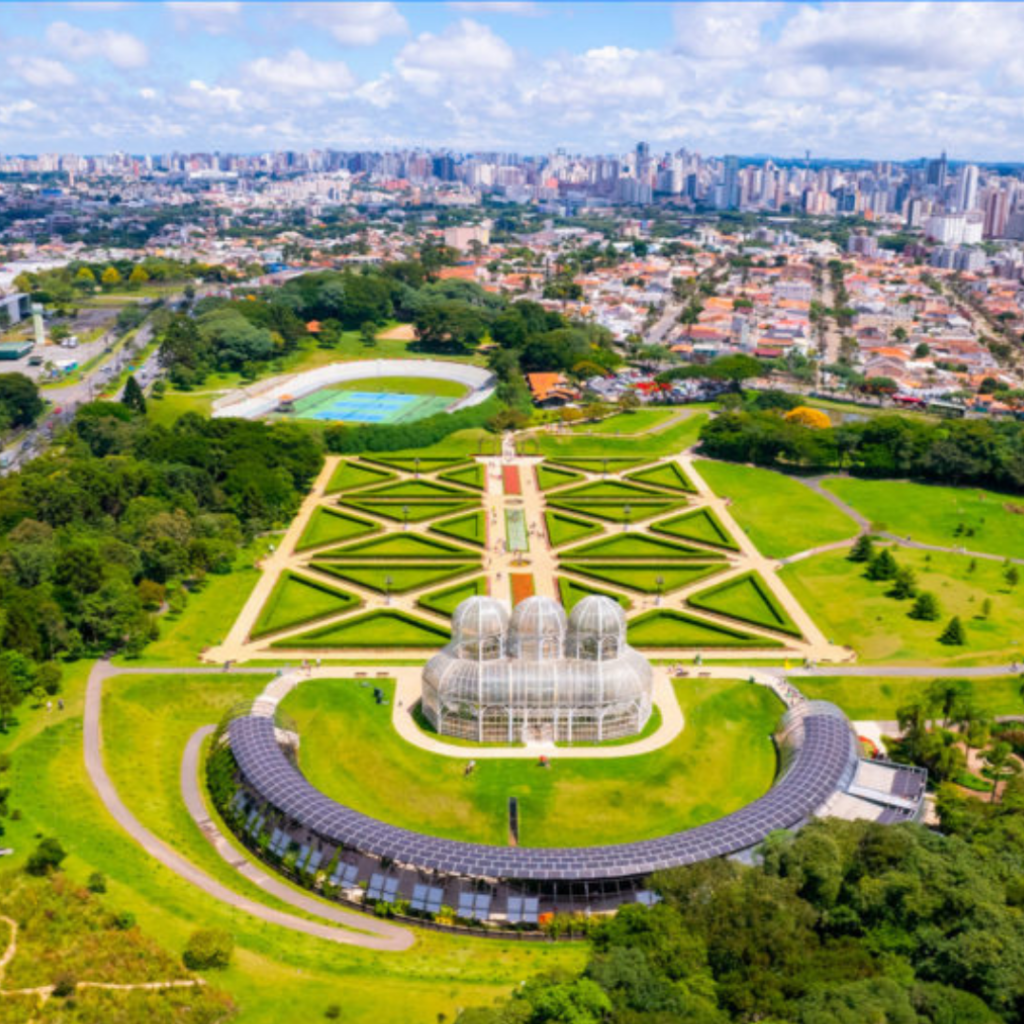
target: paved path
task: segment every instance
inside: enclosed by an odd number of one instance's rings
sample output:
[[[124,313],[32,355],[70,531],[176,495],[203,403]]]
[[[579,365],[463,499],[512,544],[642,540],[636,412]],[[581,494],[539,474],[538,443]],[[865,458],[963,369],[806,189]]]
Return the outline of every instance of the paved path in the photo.
[[[105,768],[102,755],[103,744],[101,716],[103,683],[110,676],[122,674],[169,674],[189,671],[174,669],[118,669],[105,662],[97,662],[90,673],[86,693],[84,715],[84,755],[87,772],[101,800],[118,825],[148,854],[183,879],[220,902],[269,923],[329,941],[377,950],[397,951],[410,948],[416,938],[412,932],[363,915],[343,911],[301,895],[275,882],[282,892],[265,886],[266,890],[296,908],[328,920],[361,929],[362,934],[324,923],[306,920],[272,908],[239,894],[212,878],[166,844],[139,822],[123,802]],[[197,785],[197,773],[192,773],[193,782]]]
[[[386,676],[396,680],[395,696],[392,707],[392,723],[397,733],[406,741],[431,753],[462,760],[481,759],[536,759],[540,754],[559,759],[600,759],[626,757],[649,753],[673,742],[684,729],[684,718],[667,667],[654,667],[653,703],[661,710],[662,723],[654,733],[635,742],[604,746],[560,746],[553,743],[519,746],[463,746],[446,742],[423,731],[415,721],[413,711],[420,700],[422,684],[422,667],[396,667],[386,670]],[[368,683],[385,670],[375,667],[371,669],[327,668],[294,671],[272,680],[256,701],[257,708],[271,715],[278,704],[297,686],[320,679],[348,678],[362,672]]]
[[[1024,674],[1024,668],[1020,665],[973,666],[843,666],[816,667],[812,669],[802,668],[783,669],[779,668],[768,668],[763,671],[784,675],[788,677],[841,676],[932,678],[988,677]]]
[[[892,542],[899,546],[918,550],[959,555],[1003,563],[1008,560],[1019,565],[1024,565],[1024,557],[1008,557],[988,552],[973,551],[964,547],[944,546],[915,541],[911,537],[896,534],[890,531],[871,531],[871,523],[865,516],[823,485],[824,480],[837,477],[837,474],[827,474],[822,476],[806,478],[798,477],[793,478],[822,496],[850,518],[856,521],[862,533],[870,531],[879,537]],[[798,554],[784,561],[797,561],[822,551],[844,546],[844,544],[825,546]]]

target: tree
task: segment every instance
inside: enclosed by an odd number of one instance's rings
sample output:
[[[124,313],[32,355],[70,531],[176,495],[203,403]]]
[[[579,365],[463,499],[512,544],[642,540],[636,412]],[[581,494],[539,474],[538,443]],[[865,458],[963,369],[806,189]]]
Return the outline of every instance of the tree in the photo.
[[[31,426],[43,411],[45,404],[40,395],[37,385],[25,375],[18,373],[2,373],[0,377],[0,418],[4,418],[11,427]]]
[[[191,970],[223,969],[229,966],[233,950],[234,940],[231,934],[222,929],[203,929],[195,932],[190,936],[183,954],[184,965]]]
[[[7,667],[6,663],[0,661],[0,732],[6,732],[14,710],[24,699],[24,693],[14,677]]]
[[[1017,763],[1010,758],[1013,753],[1012,745],[1005,741],[998,741],[981,755],[989,767],[993,779],[992,802],[998,802],[1000,782],[1007,774],[1016,774],[1019,770]]]
[[[965,631],[960,619],[958,616],[952,617],[939,638],[939,642],[945,645],[952,646],[962,646],[966,644],[967,640]]]
[[[136,265],[131,272],[128,279],[128,283],[131,288],[137,289],[150,280],[150,277],[146,270],[140,265]]]
[[[1020,576],[1018,568],[1014,565],[1010,565],[1004,572],[1004,578],[1007,584],[1011,587],[1016,587],[1019,582]]]
[[[142,390],[134,375],[129,375],[124,387],[121,402],[126,407],[142,415],[146,414],[146,400]]]
[[[96,285],[96,278],[92,270],[89,267],[83,266],[78,269],[73,282],[75,287],[83,289],[93,289]]]
[[[101,282],[104,287],[109,289],[116,286],[121,283],[122,277],[116,268],[112,266],[108,266],[102,273],[101,278]]]
[[[41,876],[49,874],[59,869],[67,854],[60,843],[56,838],[48,837],[42,839],[27,860],[25,869],[30,875]]]
[[[868,579],[879,581],[894,579],[898,571],[898,565],[889,548],[882,548],[871,560],[868,564],[866,575]]]
[[[912,568],[904,566],[898,568],[893,579],[893,586],[889,593],[893,597],[900,600],[908,599],[915,596],[916,590],[916,576]]]
[[[785,414],[784,418],[787,422],[796,423],[811,429],[826,429],[831,427],[831,421],[827,413],[811,407],[803,406],[798,406]]]
[[[935,595],[929,592],[919,593],[909,614],[911,618],[924,621],[937,621],[941,614],[941,610]]]
[[[377,344],[377,325],[371,321],[365,321],[360,326],[359,330],[361,343],[367,347],[375,347]]]
[[[850,562],[863,563],[869,562],[874,558],[875,554],[873,542],[869,534],[865,533],[860,535],[847,557]]]

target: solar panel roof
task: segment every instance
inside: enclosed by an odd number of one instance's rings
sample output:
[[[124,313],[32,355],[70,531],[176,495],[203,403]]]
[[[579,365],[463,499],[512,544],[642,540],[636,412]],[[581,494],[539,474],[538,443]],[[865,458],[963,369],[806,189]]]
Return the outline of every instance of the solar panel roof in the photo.
[[[649,875],[652,871],[732,854],[759,844],[771,831],[795,827],[812,815],[850,774],[858,756],[852,731],[845,717],[823,707],[820,713],[808,713],[803,722],[803,740],[781,778],[763,797],[724,817],[692,829],[634,843],[576,848],[499,847],[431,837],[379,821],[334,801],[313,787],[287,758],[276,742],[273,718],[248,716],[236,719],[229,726],[230,743],[243,777],[265,800],[299,824],[330,841],[425,870],[476,877],[542,881],[603,880]]]

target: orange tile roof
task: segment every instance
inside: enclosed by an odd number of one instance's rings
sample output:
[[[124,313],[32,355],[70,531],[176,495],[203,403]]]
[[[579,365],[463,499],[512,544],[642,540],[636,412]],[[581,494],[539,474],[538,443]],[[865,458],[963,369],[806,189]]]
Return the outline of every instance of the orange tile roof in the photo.
[[[527,382],[535,400],[542,401],[551,393],[566,387],[567,383],[562,373],[555,372],[527,373]]]

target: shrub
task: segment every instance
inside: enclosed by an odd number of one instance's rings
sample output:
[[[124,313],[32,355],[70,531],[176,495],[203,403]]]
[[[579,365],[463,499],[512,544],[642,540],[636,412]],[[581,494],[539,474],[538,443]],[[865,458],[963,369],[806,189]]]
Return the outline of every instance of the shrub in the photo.
[[[928,592],[922,592],[918,596],[910,612],[910,617],[916,619],[924,621],[934,621],[938,620],[940,613],[939,603],[934,595]]]
[[[895,578],[898,568],[896,561],[889,549],[882,549],[868,563],[866,574],[869,579],[878,581],[883,580],[889,580]]]
[[[59,869],[67,854],[57,839],[48,837],[41,840],[26,862],[26,870],[30,875],[43,876]]]
[[[5,772],[11,768],[11,758],[9,754],[4,753],[0,753],[0,773]]]
[[[332,1020],[338,1020],[341,1016],[341,1007],[337,1004],[330,1004],[326,1009],[324,1013],[325,1018]]]
[[[63,972],[54,979],[53,990],[52,994],[56,998],[60,998],[64,999],[73,995],[76,989],[77,983],[76,978],[68,972]]]
[[[193,933],[188,942],[183,954],[183,963],[189,970],[222,969],[229,965],[233,950],[234,940],[232,935],[223,929],[203,929]]]
[[[127,911],[123,911],[118,913],[114,916],[113,923],[114,928],[120,931],[127,931],[135,927],[136,921],[135,915]]]
[[[87,883],[87,887],[91,893],[100,894],[106,893],[107,889],[105,876],[99,872],[95,872],[90,875]]]

